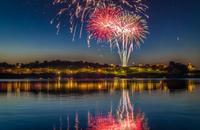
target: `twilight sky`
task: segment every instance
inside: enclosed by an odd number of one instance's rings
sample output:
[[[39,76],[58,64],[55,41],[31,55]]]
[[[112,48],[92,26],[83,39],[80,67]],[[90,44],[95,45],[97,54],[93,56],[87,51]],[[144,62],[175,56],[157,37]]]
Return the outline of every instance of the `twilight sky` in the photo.
[[[61,29],[59,35],[56,35],[56,30],[55,25],[50,24],[51,19],[55,17],[56,13],[55,7],[53,7],[50,0],[0,0],[0,62],[6,61],[10,63],[23,62],[24,63],[37,60],[51,60],[55,59],[66,60],[73,60],[71,61],[79,60],[106,63],[120,64],[119,58],[116,50],[111,51],[108,44],[92,42],[91,48],[87,48],[86,37],[86,32],[83,37],[72,42],[72,34],[69,33],[69,27],[66,22]],[[172,60],[185,63],[192,62],[195,66],[200,67],[200,17],[199,0],[148,0],[149,9],[148,13],[150,16],[148,23],[150,33],[147,37],[144,44],[142,44],[140,48],[135,49],[130,61],[130,64],[135,63],[137,64],[142,63],[168,63],[168,61]]]

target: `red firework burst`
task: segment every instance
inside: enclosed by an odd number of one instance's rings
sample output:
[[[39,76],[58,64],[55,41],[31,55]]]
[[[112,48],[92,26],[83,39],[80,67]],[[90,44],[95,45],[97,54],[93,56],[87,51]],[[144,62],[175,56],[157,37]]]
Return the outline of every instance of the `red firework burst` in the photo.
[[[94,11],[89,20],[88,23],[87,29],[90,35],[98,40],[103,40],[101,41],[107,40],[105,41],[109,40],[113,38],[116,30],[112,27],[114,27],[118,24],[119,20],[118,18],[121,16],[122,12],[120,8],[113,7],[111,6],[106,6],[108,7],[104,7],[98,8],[98,9]]]

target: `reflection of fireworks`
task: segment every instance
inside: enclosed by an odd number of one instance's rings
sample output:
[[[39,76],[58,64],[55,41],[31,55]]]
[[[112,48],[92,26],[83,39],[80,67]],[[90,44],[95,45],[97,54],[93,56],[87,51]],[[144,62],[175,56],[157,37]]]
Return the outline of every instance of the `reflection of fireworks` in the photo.
[[[88,130],[148,130],[148,126],[147,128],[146,123],[144,119],[144,115],[140,113],[135,116],[137,117],[131,118],[127,118],[121,121],[120,121],[110,114],[109,115],[103,116],[101,115],[94,118],[91,115],[89,118],[89,125],[88,123],[89,127]]]
[[[146,24],[146,20],[142,19],[142,17],[134,14],[131,14],[128,12],[123,11],[119,8],[109,6],[107,7],[102,7],[96,10],[91,16],[88,23],[89,40],[90,40],[92,36],[98,40],[103,40],[112,41],[111,44],[113,43],[117,45],[119,55],[123,66],[127,66],[130,55],[133,50],[134,44],[135,42],[137,46],[139,46],[141,41],[143,42],[143,40],[145,37],[146,33],[148,33],[148,28]]]
[[[89,121],[88,122],[89,129],[87,130],[148,130],[148,128],[144,118],[144,115],[140,113],[138,113],[135,117],[133,114],[133,109],[130,103],[130,99],[127,91],[123,91],[122,97],[120,100],[120,102],[117,113],[117,118],[115,118],[110,112],[108,115],[104,116],[101,115],[94,118],[93,117],[89,115],[88,118]]]
[[[144,115],[145,114],[139,113],[134,114],[133,107],[132,107],[128,92],[128,91],[123,90],[119,105],[117,111],[117,115],[115,116],[110,112],[106,115],[100,114],[94,117],[89,113],[88,114],[88,128],[85,130],[149,130],[149,129],[145,120]],[[75,130],[81,129],[79,127],[79,121],[78,114],[76,114],[75,119],[75,124],[74,126]],[[62,118],[60,118],[60,130],[62,130]],[[69,118],[67,118],[68,122],[68,126],[67,130],[71,129],[69,125]],[[56,130],[56,127],[54,127],[53,130]]]

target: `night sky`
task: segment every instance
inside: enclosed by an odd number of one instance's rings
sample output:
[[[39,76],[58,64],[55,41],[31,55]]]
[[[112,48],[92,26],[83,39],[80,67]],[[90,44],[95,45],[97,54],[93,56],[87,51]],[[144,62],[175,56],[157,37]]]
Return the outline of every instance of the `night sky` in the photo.
[[[73,43],[72,40],[72,34],[69,33],[69,27],[66,23],[61,29],[59,35],[56,35],[56,30],[55,25],[50,24],[51,19],[54,18],[57,12],[55,8],[51,3],[51,0],[0,0],[0,62],[5,61],[11,63],[23,62],[24,63],[37,60],[43,61],[44,60],[53,60],[57,59],[64,60],[70,60],[74,61],[79,60],[103,63],[109,63],[120,64],[119,58],[115,50],[111,51],[108,44],[92,42],[91,48],[88,48],[86,38],[86,32],[81,40],[77,38]],[[200,67],[200,24],[200,0],[149,0],[149,8],[148,13],[150,17],[148,20],[149,31],[150,33],[144,43],[140,48],[135,49],[130,61],[130,64],[135,63],[135,64],[144,63],[167,63],[172,60],[185,63],[192,62],[195,66]]]

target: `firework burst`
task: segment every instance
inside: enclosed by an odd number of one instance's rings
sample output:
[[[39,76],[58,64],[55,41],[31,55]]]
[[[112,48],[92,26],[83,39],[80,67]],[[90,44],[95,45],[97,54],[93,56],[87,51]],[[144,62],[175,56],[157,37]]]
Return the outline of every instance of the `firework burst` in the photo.
[[[73,33],[73,41],[78,32],[80,39],[84,28],[88,31],[88,38],[87,41],[90,46],[90,40],[93,39],[104,42],[109,42],[111,46],[116,45],[117,47],[121,62],[122,62],[122,66],[127,66],[131,54],[135,44],[138,48],[145,38],[148,31],[147,23],[145,19],[148,18],[146,11],[149,7],[144,4],[148,0],[54,0],[53,3],[55,5],[59,5],[58,7],[60,8],[55,19],[52,20],[51,23],[57,23],[56,27],[59,33],[62,24],[63,18],[69,18],[64,16],[69,16],[71,26],[70,29],[71,33]]]
[[[121,37],[125,36],[130,42],[134,42],[134,40],[137,44],[138,42],[138,47],[140,42],[143,42],[143,39],[147,38],[146,37],[147,32],[148,34],[148,28],[146,20],[142,19],[142,17],[138,15],[131,15],[126,13],[121,16],[120,15],[119,21],[120,21],[119,23],[121,24],[118,24],[118,28],[116,28],[116,36],[120,38],[118,39],[124,39]]]
[[[146,11],[148,8],[149,7],[145,5],[147,4],[144,4],[146,0],[53,0],[53,5],[57,5],[59,9],[60,8],[56,16],[56,18],[52,19],[51,24],[55,23],[57,24],[56,27],[58,31],[58,33],[60,29],[62,24],[63,18],[68,18],[65,16],[69,15],[70,19],[70,21],[69,19],[71,25],[70,30],[72,34],[73,32],[73,40],[75,36],[78,33],[77,30],[80,26],[79,37],[81,37],[84,26],[84,24],[94,11],[100,7],[105,6],[113,5],[116,7],[122,8],[127,10],[131,13],[136,13],[142,15],[143,15],[148,18],[148,14],[147,16]]]
[[[124,13],[123,15],[119,17],[119,23],[116,29],[116,38],[114,44],[116,44],[120,58],[121,62],[122,62],[122,66],[126,67],[128,63],[132,51],[133,51],[134,46],[135,44],[138,48],[139,47],[141,42],[143,42],[143,39],[145,39],[148,32],[148,28],[146,20],[142,19],[142,17],[134,14],[133,15],[127,14],[129,13]]]
[[[92,37],[100,41],[109,41],[115,37],[116,29],[117,28],[115,28],[119,21],[118,18],[121,14],[122,12],[120,8],[112,7],[113,6],[110,6],[106,7],[102,7],[94,11],[89,20],[87,25],[87,29],[89,33],[89,37]]]
[[[148,28],[146,20],[142,19],[142,17],[135,14],[131,14],[128,12],[124,11],[120,8],[118,8],[114,6],[109,6],[107,7],[102,7],[98,9],[92,14],[87,26],[89,34],[89,38],[88,36],[89,42],[92,37],[100,41],[104,41],[107,40],[113,47],[112,43],[116,45],[118,49],[118,53],[120,57],[121,63],[122,61],[122,66],[127,66],[130,56],[131,52],[133,51],[134,45],[140,46],[140,44],[146,36]]]

